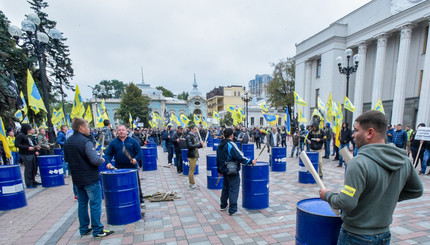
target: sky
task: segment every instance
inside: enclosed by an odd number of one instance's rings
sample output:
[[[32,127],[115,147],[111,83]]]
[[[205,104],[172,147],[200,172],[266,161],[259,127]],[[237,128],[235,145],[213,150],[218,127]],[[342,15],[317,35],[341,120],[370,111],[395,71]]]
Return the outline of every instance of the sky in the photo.
[[[67,39],[75,75],[71,81],[72,85],[78,85],[84,100],[91,98],[91,90],[87,85],[94,85],[103,80],[117,79],[126,83],[142,83],[141,67],[143,67],[144,81],[153,87],[163,86],[176,94],[191,90],[195,73],[199,89],[204,95],[217,86],[240,85],[248,87],[248,82],[255,78],[255,74],[273,74],[273,64],[281,60],[295,55],[295,44],[299,43],[327,27],[332,23],[365,4],[370,0],[202,0],[57,0],[48,0],[49,7],[45,9],[49,19],[57,21],[57,27]],[[26,0],[0,0],[0,8],[12,24],[19,26],[25,15],[32,11]],[[73,91],[68,91],[68,100],[73,100]]]

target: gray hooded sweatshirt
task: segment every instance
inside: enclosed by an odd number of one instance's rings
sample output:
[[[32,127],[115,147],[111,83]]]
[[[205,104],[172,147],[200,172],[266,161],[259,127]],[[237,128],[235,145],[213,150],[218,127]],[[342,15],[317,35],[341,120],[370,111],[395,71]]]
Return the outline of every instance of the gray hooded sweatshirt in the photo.
[[[350,232],[363,235],[373,235],[383,233],[389,231],[389,226],[392,222],[392,216],[397,203],[396,202],[420,197],[423,193],[423,187],[420,179],[407,155],[406,151],[397,147],[393,144],[368,144],[360,148],[357,156],[352,159],[348,165],[343,188],[340,193],[336,193],[328,191],[324,197],[333,208],[342,210],[343,228]]]

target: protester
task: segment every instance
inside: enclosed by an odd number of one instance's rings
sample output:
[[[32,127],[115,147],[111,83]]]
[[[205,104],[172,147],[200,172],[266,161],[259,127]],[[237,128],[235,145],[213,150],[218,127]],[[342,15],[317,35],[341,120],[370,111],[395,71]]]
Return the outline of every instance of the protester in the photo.
[[[90,134],[90,129],[87,121],[81,118],[75,118],[72,122],[73,135],[67,139],[64,145],[64,155],[65,159],[69,164],[72,175],[73,184],[77,187],[78,195],[78,207],[79,231],[81,236],[86,236],[92,233],[95,238],[100,238],[108,236],[114,233],[113,231],[105,230],[103,225],[100,220],[102,211],[101,202],[102,204],[101,188],[99,178],[99,171],[98,166],[104,163],[104,159],[97,156],[97,153],[94,148],[94,145],[88,137]],[[90,205],[91,219],[88,213],[88,204]],[[91,220],[91,229],[89,226]]]
[[[112,129],[110,121],[107,119],[106,118],[103,122],[104,126],[105,127],[101,128],[100,133],[102,135],[99,135],[104,137],[101,140],[99,136],[99,138],[103,143],[104,148],[105,147],[109,147],[108,146],[112,140],[113,140],[115,136]]]
[[[349,162],[345,177],[344,187],[340,193],[335,193],[328,189],[320,189],[320,198],[327,201],[333,209],[342,209],[341,217],[343,221],[337,244],[389,244],[391,235],[389,227],[392,222],[392,216],[397,202],[420,197],[423,193],[423,186],[405,150],[398,148],[391,144],[385,144],[385,137],[387,120],[384,114],[378,111],[370,110],[357,117],[354,124],[356,145],[359,150],[358,155]]]
[[[339,133],[339,137],[340,145],[339,150],[340,150],[345,147],[349,150],[349,143],[351,142],[352,138],[352,132],[350,128],[349,129],[349,124],[348,122],[344,122],[342,125],[342,128],[340,132]],[[340,153],[339,155],[339,165],[338,163],[337,167],[342,167],[343,161],[342,155]]]
[[[177,173],[180,174],[183,172],[182,159],[182,149],[187,149],[186,134],[181,126],[178,126],[177,130],[174,134],[172,138],[172,141],[174,145],[175,152],[177,163]]]
[[[299,151],[299,147],[300,135],[299,130],[297,127],[296,131],[293,136],[293,148],[291,152],[290,158],[294,158],[293,157],[295,150],[297,150],[296,155],[297,158],[299,153],[300,149]]]
[[[46,130],[44,128],[40,128],[39,131],[39,135],[38,133],[37,140],[38,144],[41,148],[39,152],[41,156],[42,155],[49,155],[50,153],[50,145],[47,138],[46,134]]]
[[[35,145],[31,139],[29,138],[28,134],[32,132],[32,127],[28,124],[21,124],[21,132],[17,136],[15,140],[15,146],[19,149],[19,153],[25,167],[24,174],[25,183],[27,188],[36,188],[40,183],[35,181],[35,177],[37,173],[37,165],[36,156],[39,155],[38,150],[40,150],[40,146]]]
[[[197,126],[194,126],[188,134],[186,139],[187,145],[188,150],[187,155],[189,163],[189,172],[188,176],[189,180],[190,188],[194,189],[198,187],[200,187],[199,186],[195,184],[194,175],[196,167],[197,160],[199,156],[198,148],[202,148],[203,146],[203,142],[199,137],[197,134],[197,130],[198,130]]]
[[[173,143],[171,139],[172,139],[175,132],[173,129],[174,128],[170,125],[168,126],[166,142],[166,146],[168,153],[168,166],[174,165],[173,164],[173,154],[175,150],[174,147]]]
[[[395,145],[399,148],[405,149],[407,140],[408,138],[406,131],[403,130],[402,125],[403,124],[397,124],[396,129],[393,134],[392,141]]]
[[[138,167],[137,163],[141,161],[143,156],[142,151],[138,142],[134,139],[128,136],[127,135],[127,129],[125,125],[119,125],[117,128],[117,138],[113,139],[104,153],[104,158],[108,169],[112,168],[111,161],[113,157],[115,160],[115,167],[119,169],[137,169],[137,175],[139,194],[141,206],[143,208],[145,208],[144,198],[142,193],[139,175]]]
[[[239,193],[240,181],[240,175],[227,175],[226,161],[233,161],[237,162],[238,173],[240,170],[240,164],[256,164],[256,160],[251,160],[245,157],[244,157],[243,153],[239,150],[236,144],[232,142],[233,140],[233,129],[227,128],[224,132],[225,139],[221,142],[217,150],[217,172],[223,176],[223,186],[220,201],[220,210],[223,211],[227,210],[227,201],[229,202],[228,205],[229,210],[228,211],[229,215],[240,215],[237,209],[237,202]]]
[[[254,138],[256,145],[256,149],[261,149],[261,134],[262,134],[259,128],[260,127],[256,127],[256,128],[254,132]]]
[[[13,158],[13,164],[15,165],[19,165],[20,156],[18,151],[19,151],[18,149],[15,145],[15,135],[13,130],[11,128],[7,133],[7,142]]]
[[[306,141],[310,146],[310,151],[313,152],[318,152],[319,157],[318,164],[318,171],[320,178],[323,178],[322,156],[322,149],[324,142],[324,132],[320,129],[317,121],[316,121],[314,122],[313,122],[311,131],[309,132],[307,136]]]
[[[324,130],[325,140],[324,144],[325,154],[323,158],[328,159],[329,159],[330,153],[330,145],[332,137],[332,132],[333,134],[331,127],[330,128],[330,123],[327,122],[325,127]]]
[[[274,125],[274,127],[272,127],[272,130],[268,136],[267,141],[267,151],[270,152],[270,149],[273,147],[278,147],[281,141],[281,137],[279,133],[278,134],[277,129]]]

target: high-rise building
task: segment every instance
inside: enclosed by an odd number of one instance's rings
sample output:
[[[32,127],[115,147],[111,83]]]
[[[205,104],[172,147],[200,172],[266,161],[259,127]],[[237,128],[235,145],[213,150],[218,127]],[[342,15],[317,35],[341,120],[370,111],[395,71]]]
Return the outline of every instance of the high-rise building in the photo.
[[[249,89],[251,94],[258,97],[267,97],[267,87],[269,83],[273,78],[270,75],[266,74],[258,75],[258,73],[255,77],[255,79],[249,81]]]

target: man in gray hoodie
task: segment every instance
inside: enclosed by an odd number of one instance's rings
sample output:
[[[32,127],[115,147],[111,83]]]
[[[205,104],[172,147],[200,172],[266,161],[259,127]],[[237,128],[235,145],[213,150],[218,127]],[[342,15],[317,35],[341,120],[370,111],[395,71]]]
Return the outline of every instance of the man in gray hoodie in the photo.
[[[342,210],[341,217],[343,221],[337,244],[360,244],[364,242],[368,244],[389,244],[391,236],[389,226],[392,222],[392,216],[397,202],[420,197],[423,193],[423,187],[420,179],[407,155],[406,151],[398,148],[392,144],[385,144],[385,136],[387,121],[385,115],[380,112],[372,110],[364,113],[355,119],[354,128],[354,136],[358,150],[358,155],[349,162],[343,188],[340,193],[335,193],[328,189],[320,189],[320,197],[328,202],[332,208]]]

